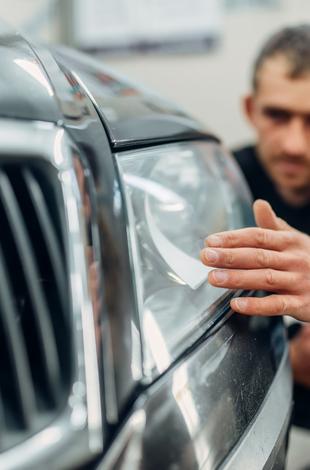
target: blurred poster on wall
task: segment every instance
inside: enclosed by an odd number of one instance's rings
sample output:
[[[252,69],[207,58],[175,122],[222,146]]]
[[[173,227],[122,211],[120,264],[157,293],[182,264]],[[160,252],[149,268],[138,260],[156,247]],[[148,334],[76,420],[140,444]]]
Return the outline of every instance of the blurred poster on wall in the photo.
[[[216,43],[221,33],[222,3],[218,0],[86,0],[74,0],[74,40],[77,45],[86,49],[137,49],[141,50],[156,49],[165,50],[178,49],[205,48],[210,47]]]

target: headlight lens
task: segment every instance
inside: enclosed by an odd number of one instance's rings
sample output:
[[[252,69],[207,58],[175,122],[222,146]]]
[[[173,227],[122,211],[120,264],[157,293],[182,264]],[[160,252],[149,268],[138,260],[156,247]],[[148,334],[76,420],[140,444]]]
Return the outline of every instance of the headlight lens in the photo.
[[[199,253],[208,234],[250,224],[249,196],[244,184],[232,161],[218,144],[203,142],[169,145],[119,154],[117,158],[124,187],[129,220],[130,240],[134,257],[135,273],[140,305],[140,315],[145,345],[146,370],[152,373],[155,367],[160,373],[167,368],[173,359],[205,331],[207,321],[215,320],[210,308],[214,303],[227,294],[226,290],[212,287],[207,283],[208,269],[199,261]]]

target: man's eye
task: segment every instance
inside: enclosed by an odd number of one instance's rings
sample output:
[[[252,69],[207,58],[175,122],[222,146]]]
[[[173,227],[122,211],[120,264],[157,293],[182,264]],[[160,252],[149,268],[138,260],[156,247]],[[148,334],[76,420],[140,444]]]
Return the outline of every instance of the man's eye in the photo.
[[[290,113],[286,111],[278,109],[271,108],[267,108],[263,110],[263,114],[268,118],[276,122],[283,122],[288,121],[290,117]]]

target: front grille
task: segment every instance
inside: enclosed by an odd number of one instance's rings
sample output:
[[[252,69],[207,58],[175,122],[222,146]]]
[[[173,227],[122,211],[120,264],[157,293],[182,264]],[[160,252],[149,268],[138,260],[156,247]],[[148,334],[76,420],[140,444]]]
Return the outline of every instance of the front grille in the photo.
[[[0,341],[0,452],[23,441],[49,424],[66,404],[72,377],[72,343],[70,321],[71,306],[68,281],[65,243],[62,232],[63,222],[61,209],[63,205],[56,170],[47,162],[35,160],[16,160],[12,159],[0,163]]]

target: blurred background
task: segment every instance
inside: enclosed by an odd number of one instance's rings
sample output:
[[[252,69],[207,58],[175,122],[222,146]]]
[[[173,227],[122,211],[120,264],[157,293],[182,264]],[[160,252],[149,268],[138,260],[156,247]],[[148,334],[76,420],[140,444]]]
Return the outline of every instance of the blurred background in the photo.
[[[176,103],[222,138],[227,147],[233,147],[251,140],[251,131],[242,115],[241,98],[249,90],[250,72],[253,59],[259,47],[269,34],[284,25],[310,21],[310,0],[86,0],[0,0],[0,18],[32,38],[41,42],[66,44],[89,52],[128,78],[153,90]],[[310,469],[310,434],[295,428],[291,434],[288,470]]]
[[[72,45],[99,55],[105,62],[135,81],[151,88],[177,103],[220,136],[229,147],[251,139],[250,130],[242,115],[240,99],[248,90],[250,66],[257,49],[269,33],[286,24],[310,21],[310,0],[169,0],[66,0],[0,0],[0,17],[33,37],[42,41]]]

